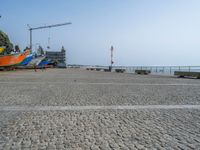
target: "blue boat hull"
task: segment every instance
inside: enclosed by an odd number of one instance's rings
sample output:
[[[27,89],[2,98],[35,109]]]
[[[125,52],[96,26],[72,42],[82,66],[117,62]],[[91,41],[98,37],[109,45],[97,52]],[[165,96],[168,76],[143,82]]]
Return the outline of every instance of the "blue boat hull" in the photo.
[[[43,67],[47,65],[48,65],[49,61],[47,60],[42,60],[38,65],[39,67]]]
[[[31,54],[29,55],[22,61],[20,65],[25,66],[33,59],[33,55]]]

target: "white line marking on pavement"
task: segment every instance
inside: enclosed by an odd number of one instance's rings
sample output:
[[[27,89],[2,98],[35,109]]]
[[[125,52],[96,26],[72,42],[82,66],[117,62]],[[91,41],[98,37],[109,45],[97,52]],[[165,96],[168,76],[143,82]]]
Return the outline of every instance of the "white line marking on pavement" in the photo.
[[[142,83],[115,83],[109,82],[111,83],[107,82],[106,83],[90,82],[91,83],[84,82],[0,82],[0,83],[5,84],[3,83],[8,84],[54,84],[52,83],[59,84],[64,84],[68,85],[68,84],[72,85],[70,84],[79,85],[129,85],[144,86],[200,86],[200,84],[186,84],[172,83],[174,84],[166,83],[167,84],[163,83],[164,84],[160,83],[148,83],[150,84]]]
[[[200,109],[200,105],[125,105],[119,106],[121,105],[102,106],[97,106],[91,105],[93,106],[0,106],[0,112],[3,111],[58,111],[73,110],[77,111],[86,110],[149,110],[162,109],[166,110],[171,109]]]
[[[139,85],[144,86],[142,85],[147,86],[158,86],[162,85],[171,86],[183,86],[187,85],[192,86],[200,86],[200,84],[177,84],[179,83],[175,84],[160,84],[154,83],[150,84],[142,83],[110,83],[106,82],[108,83],[77,83],[79,84],[83,84],[98,85],[134,85],[141,86]]]

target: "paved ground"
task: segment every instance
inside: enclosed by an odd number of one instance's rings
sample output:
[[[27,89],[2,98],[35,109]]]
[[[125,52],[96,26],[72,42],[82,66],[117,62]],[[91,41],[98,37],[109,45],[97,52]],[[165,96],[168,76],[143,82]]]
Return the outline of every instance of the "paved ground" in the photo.
[[[130,74],[122,74],[68,69],[64,70],[54,69],[52,70],[40,71],[36,72],[30,71],[0,72],[0,149],[84,149],[99,150],[120,149],[124,150],[139,149],[200,149],[200,80],[192,79],[185,79],[163,76],[141,76]]]

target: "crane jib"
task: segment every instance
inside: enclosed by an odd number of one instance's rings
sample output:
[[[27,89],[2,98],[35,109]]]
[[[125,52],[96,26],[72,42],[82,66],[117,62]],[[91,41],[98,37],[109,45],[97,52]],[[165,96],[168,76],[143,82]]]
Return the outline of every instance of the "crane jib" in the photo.
[[[45,26],[38,27],[34,28],[30,28],[29,30],[34,30],[39,29],[48,28],[60,26],[69,25],[73,23],[69,22],[68,23],[58,24]]]
[[[66,22],[68,23],[57,24],[45,26],[38,27],[32,28],[28,25],[30,33],[30,48],[32,52],[32,30],[42,29],[47,28],[49,28],[61,26],[73,24],[70,22]]]

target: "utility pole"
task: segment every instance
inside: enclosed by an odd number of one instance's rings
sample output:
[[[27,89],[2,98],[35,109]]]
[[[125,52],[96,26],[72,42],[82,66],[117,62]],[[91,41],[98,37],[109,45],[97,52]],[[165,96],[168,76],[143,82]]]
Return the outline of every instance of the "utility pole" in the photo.
[[[33,28],[28,25],[27,26],[29,27],[30,35],[30,49],[32,52],[32,31],[35,30],[47,28],[49,28],[61,26],[73,24],[70,22],[66,22],[68,23],[57,24],[45,26],[35,27]]]
[[[114,62],[113,59],[113,53],[114,47],[112,45],[110,50],[111,52],[111,62],[109,70],[112,71],[112,66]]]

